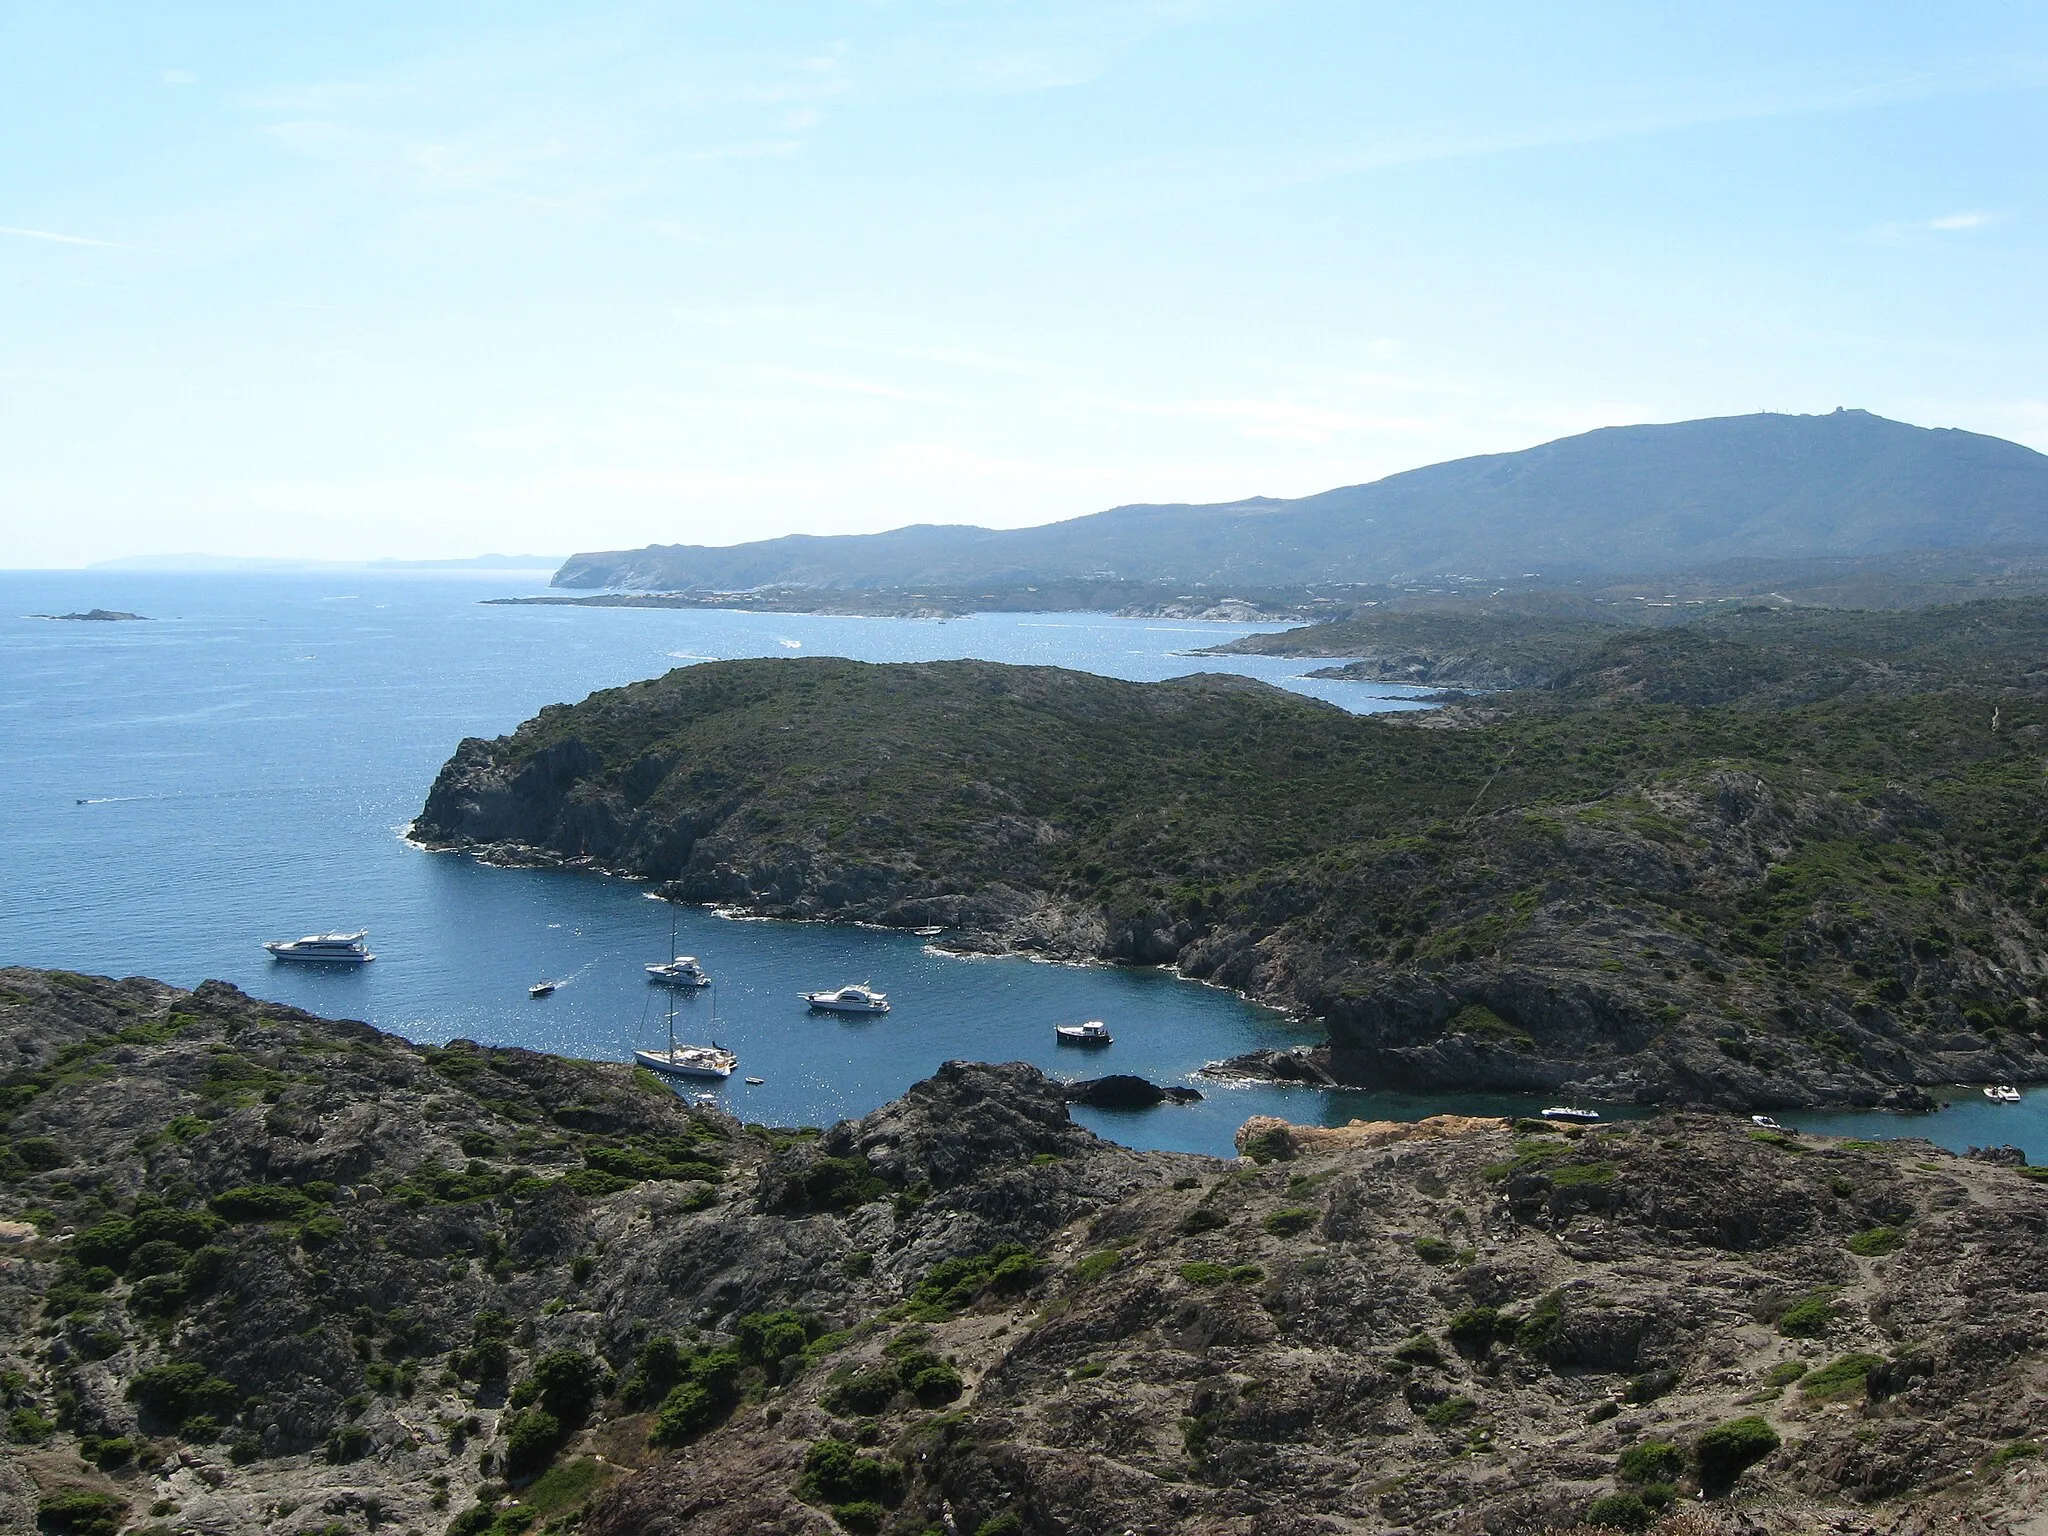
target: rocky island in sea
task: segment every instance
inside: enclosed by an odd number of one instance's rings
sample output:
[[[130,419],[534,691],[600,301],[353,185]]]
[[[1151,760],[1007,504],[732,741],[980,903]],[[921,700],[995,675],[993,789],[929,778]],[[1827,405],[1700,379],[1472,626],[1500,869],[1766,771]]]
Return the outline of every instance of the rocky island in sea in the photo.
[[[1634,1529],[1683,1507],[1689,1532],[1988,1531],[2041,1515],[2037,1374],[2048,1337],[2048,1170],[1952,1155],[1921,1142],[1856,1143],[1756,1130],[1745,1117],[1681,1113],[1597,1129],[1453,1118],[1325,1131],[1255,1122],[1237,1162],[1116,1147],[1069,1123],[1062,1089],[1029,1067],[951,1063],[896,1102],[824,1131],[741,1125],[623,1067],[457,1043],[436,1049],[207,986],[0,970],[0,1319],[9,1444],[0,1459],[0,1528],[24,1531],[778,1533],[1257,1532]]]
[[[28,617],[57,621],[88,622],[148,622],[146,616],[124,611],[96,608],[86,611],[57,614],[35,614]]]
[[[1460,643],[1534,685],[1432,713],[1362,718],[1243,678],[1199,675],[1154,685],[982,661],[879,666],[824,658],[706,663],[543,711],[506,738],[465,740],[441,772],[413,829],[420,842],[508,861],[579,863],[654,879],[677,900],[738,905],[764,915],[942,927],[951,946],[1175,967],[1322,1022],[1329,1042],[1304,1058],[1239,1062],[1240,1071],[1435,1090],[1486,1088],[1764,1111],[1802,1105],[1931,1107],[1937,1086],[2047,1077],[2048,887],[2039,766],[2048,745],[2048,600],[2027,598],[1894,613],[1748,610],[1666,629],[1485,625]]]

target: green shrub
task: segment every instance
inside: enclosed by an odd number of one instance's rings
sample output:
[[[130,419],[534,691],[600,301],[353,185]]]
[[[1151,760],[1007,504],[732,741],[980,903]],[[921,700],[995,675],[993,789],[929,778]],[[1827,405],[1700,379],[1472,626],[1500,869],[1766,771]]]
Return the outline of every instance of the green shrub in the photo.
[[[542,1356],[534,1365],[529,1381],[543,1410],[554,1417],[566,1432],[582,1427],[598,1398],[605,1374],[603,1366],[592,1356],[574,1349],[559,1349]]]
[[[1759,1416],[1747,1416],[1723,1424],[1704,1432],[1696,1441],[1695,1454],[1703,1486],[1709,1491],[1725,1489],[1740,1473],[1777,1450],[1782,1442],[1768,1421]]]
[[[904,1481],[902,1465],[881,1456],[863,1453],[847,1442],[828,1437],[813,1444],[806,1453],[803,1465],[804,1482],[808,1491],[830,1507],[868,1501],[892,1508],[902,1497]]]
[[[1837,1305],[1833,1291],[1821,1291],[1794,1302],[1780,1315],[1777,1325],[1780,1332],[1788,1337],[1803,1338],[1817,1338],[1824,1335],[1833,1322]]]
[[[948,1259],[935,1266],[914,1289],[911,1298],[914,1310],[935,1318],[949,1316],[975,1303],[985,1294],[1012,1295],[1027,1289],[1038,1274],[1039,1264],[1028,1249],[1016,1244],[1002,1244],[984,1253]]]
[[[1228,1266],[1210,1261],[1193,1261],[1181,1265],[1178,1272],[1184,1281],[1199,1286],[1216,1286],[1228,1282],[1231,1272]]]
[[[1442,1354],[1435,1341],[1425,1334],[1417,1334],[1398,1345],[1393,1352],[1394,1359],[1413,1365],[1437,1366],[1442,1364]]]
[[[1646,1441],[1630,1447],[1621,1454],[1617,1468],[1618,1474],[1623,1480],[1638,1484],[1666,1482],[1676,1478],[1684,1466],[1683,1452],[1676,1444],[1666,1441]]]
[[[1478,1410],[1477,1404],[1468,1398],[1460,1396],[1450,1398],[1430,1406],[1422,1415],[1426,1423],[1437,1428],[1452,1428],[1468,1423],[1477,1416]]]
[[[829,1411],[843,1415],[872,1415],[882,1412],[904,1386],[899,1370],[894,1362],[886,1362],[858,1371],[832,1388],[820,1399]]]
[[[369,1431],[360,1425],[348,1424],[331,1432],[325,1441],[324,1452],[329,1462],[337,1465],[350,1463],[360,1459],[367,1454],[373,1443]]]
[[[273,1184],[236,1187],[213,1197],[208,1203],[216,1214],[231,1222],[260,1222],[300,1220],[314,1213],[317,1203],[298,1190]]]
[[[1448,1265],[1457,1258],[1458,1250],[1454,1245],[1440,1238],[1425,1236],[1414,1239],[1412,1247],[1417,1258],[1428,1264],[1439,1266]]]
[[[153,1239],[139,1244],[130,1254],[127,1270],[131,1278],[141,1278],[165,1273],[180,1268],[187,1258],[187,1250],[173,1242],[162,1239]]]
[[[2038,1443],[2028,1440],[2014,1440],[1994,1451],[1989,1459],[1992,1467],[2002,1467],[2016,1460],[2039,1458],[2044,1454],[2042,1448]]]
[[[1630,1532],[1645,1531],[1656,1518],[1656,1513],[1637,1492],[1624,1490],[1595,1500],[1586,1511],[1586,1523],[1593,1526]]]
[[[1876,1257],[1892,1253],[1905,1242],[1905,1234],[1898,1228],[1887,1226],[1877,1226],[1852,1235],[1845,1240],[1845,1246],[1854,1254],[1864,1257]]]
[[[833,1506],[832,1511],[833,1518],[842,1528],[859,1536],[870,1536],[879,1531],[887,1515],[886,1507],[874,1500],[861,1500]]]
[[[1266,1232],[1277,1237],[1291,1237],[1307,1230],[1318,1222],[1321,1214],[1314,1209],[1303,1207],[1292,1207],[1274,1211],[1265,1217],[1262,1224]]]
[[[39,1529],[62,1536],[115,1536],[125,1517],[128,1506],[125,1501],[111,1494],[80,1487],[65,1487],[44,1496],[37,1505],[37,1522]]]
[[[986,1519],[976,1528],[974,1536],[1022,1536],[1025,1529],[1022,1518],[1013,1511],[1003,1511]]]
[[[738,1379],[744,1364],[737,1351],[730,1349],[699,1350],[678,1353],[675,1384],[663,1398],[649,1437],[651,1444],[669,1446],[678,1445],[720,1422],[736,1403]]]
[[[1180,1222],[1179,1229],[1183,1236],[1195,1236],[1206,1232],[1224,1229],[1229,1225],[1229,1218],[1221,1211],[1210,1205],[1204,1204],[1194,1208]]]
[[[1555,1342],[1561,1330],[1564,1310],[1563,1293],[1554,1289],[1539,1299],[1515,1330],[1515,1343],[1517,1348],[1530,1355],[1539,1356],[1546,1353]]]
[[[771,1368],[792,1357],[803,1355],[809,1346],[825,1334],[825,1325],[815,1314],[794,1309],[782,1309],[777,1311],[748,1314],[741,1317],[734,1326],[735,1346],[745,1362]]]
[[[1242,1155],[1257,1164],[1292,1160],[1297,1154],[1292,1137],[1284,1127],[1274,1127],[1254,1134],[1244,1140],[1241,1146]]]
[[[55,1424],[31,1406],[21,1406],[10,1411],[8,1418],[8,1437],[18,1444],[40,1444],[48,1440],[55,1430]]]
[[[177,1424],[204,1413],[224,1418],[239,1410],[241,1393],[230,1383],[210,1373],[203,1364],[191,1361],[178,1361],[147,1368],[134,1374],[129,1383],[126,1395],[165,1423]]]
[[[1801,1360],[1788,1360],[1779,1363],[1768,1372],[1765,1378],[1766,1385],[1772,1388],[1782,1388],[1797,1381],[1807,1374],[1809,1367]]]
[[[1476,1356],[1485,1354],[1497,1339],[1513,1331],[1513,1325],[1502,1317],[1496,1308],[1485,1305],[1476,1305],[1461,1310],[1450,1318],[1446,1331],[1454,1347],[1464,1354]]]
[[[1123,1257],[1121,1250],[1108,1249],[1084,1257],[1073,1265],[1071,1272],[1075,1279],[1084,1283],[1094,1281],[1115,1267]]]
[[[506,1432],[505,1468],[508,1474],[516,1478],[532,1476],[543,1470],[567,1437],[568,1431],[559,1419],[544,1408],[535,1407],[516,1411],[510,1415],[510,1424]]]
[[[1827,1401],[1866,1394],[1870,1371],[1883,1364],[1880,1356],[1864,1353],[1852,1353],[1838,1358],[1800,1378],[1799,1390],[1801,1395],[1820,1401]]]

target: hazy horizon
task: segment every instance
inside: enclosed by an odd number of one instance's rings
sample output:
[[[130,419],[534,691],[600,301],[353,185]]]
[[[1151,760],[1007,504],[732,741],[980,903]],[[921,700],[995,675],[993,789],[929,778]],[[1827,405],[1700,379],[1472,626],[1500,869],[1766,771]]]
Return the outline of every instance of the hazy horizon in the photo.
[[[204,4],[168,14],[135,4],[0,14],[0,116],[11,150],[0,183],[0,503],[8,508],[0,567],[70,567],[129,554],[377,561],[874,531],[916,523],[1044,524],[1127,503],[1299,496],[1469,454],[1511,451],[1598,426],[1846,406],[2048,446],[2038,273],[2048,13],[2011,5],[1936,16],[1910,5],[1548,9],[1139,0],[1079,7],[793,5],[762,11],[461,5],[429,16],[378,3],[330,19]]]

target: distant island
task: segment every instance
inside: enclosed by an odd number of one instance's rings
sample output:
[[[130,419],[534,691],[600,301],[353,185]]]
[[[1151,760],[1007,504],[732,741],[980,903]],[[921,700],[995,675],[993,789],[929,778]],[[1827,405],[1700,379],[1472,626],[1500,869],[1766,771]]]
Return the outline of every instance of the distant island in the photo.
[[[724,547],[663,546],[573,555],[553,577],[559,588],[731,593],[773,587],[876,591],[939,588],[994,591],[1063,580],[1163,584],[1183,593],[1337,583],[1491,586],[1535,580],[1551,584],[1693,570],[1740,561],[1862,560],[1921,552],[2048,550],[2048,456],[1992,436],[1898,423],[1860,410],[1814,416],[1768,414],[1607,428],[1516,452],[1471,457],[1291,500],[1259,496],[1209,505],[1132,505],[1032,528],[918,525],[870,535],[792,536]]]
[[[124,611],[95,608],[87,611],[62,614],[33,614],[28,617],[56,621],[111,622],[148,621],[146,616]]]
[[[1241,1062],[1238,1071],[1434,1090],[1496,1089],[1758,1108],[1816,1105],[1926,1107],[1943,1084],[2048,1078],[2048,986],[2029,957],[2048,951],[2039,764],[2048,732],[2048,600],[2031,598],[1882,614],[1753,608],[1678,627],[1419,623],[1351,633],[1362,649],[1438,657],[1427,678],[1513,688],[1425,715],[1362,717],[1236,676],[1198,676],[1151,684],[979,661],[878,666],[827,658],[707,663],[544,711],[507,738],[465,740],[441,772],[412,831],[419,842],[507,861],[591,866],[658,880],[671,897],[787,917],[945,928],[952,947],[1173,966],[1323,1022],[1330,1043],[1304,1056]]]

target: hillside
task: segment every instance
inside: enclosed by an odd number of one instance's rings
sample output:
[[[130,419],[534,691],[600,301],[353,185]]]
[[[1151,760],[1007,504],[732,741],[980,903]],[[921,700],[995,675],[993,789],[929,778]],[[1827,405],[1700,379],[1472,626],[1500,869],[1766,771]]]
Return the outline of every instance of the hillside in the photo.
[[[1114,577],[1120,581],[1268,585],[1383,581],[1401,574],[1666,573],[1732,560],[1873,556],[1904,551],[2048,545],[2048,457],[2005,440],[1949,429],[1924,429],[1852,410],[1821,416],[1760,415],[1603,429],[1517,452],[1462,459],[1290,501],[1260,497],[1211,505],[1132,505],[1041,527],[999,531],[962,526],[919,526],[860,536],[794,536],[727,547],[666,546],[573,556],[554,577],[556,586],[741,590],[770,584],[875,589]]]
[[[1684,629],[1623,631],[1557,672],[1548,687],[1437,715],[1362,718],[1238,678],[1197,677],[1153,685],[974,662],[883,666],[822,659],[705,664],[545,711],[506,739],[465,741],[441,773],[413,832],[420,841],[509,861],[580,862],[660,879],[679,900],[741,904],[767,915],[945,927],[952,945],[1175,966],[1324,1021],[1331,1041],[1317,1066],[1347,1081],[1498,1088],[1749,1107],[1920,1102],[1938,1084],[2048,1076],[2043,956],[2048,950],[2048,833],[2040,768],[2048,727],[2041,667],[2048,603],[2008,602],[1894,615],[1777,615]]]
[[[1581,1134],[1480,1119],[1322,1131],[1254,1123],[1240,1163],[1114,1147],[1070,1123],[1059,1090],[1030,1067],[950,1063],[894,1104],[822,1132],[758,1128],[692,1108],[624,1068],[458,1044],[438,1050],[254,1000],[229,988],[0,970],[0,1376],[10,1436],[0,1455],[0,1530],[83,1536],[129,1531],[754,1536],[1059,1536],[1119,1530],[1226,1536],[1454,1528],[1532,1536],[1586,1518],[1637,1531],[1668,1509],[1671,1536],[2008,1530],[2045,1512],[2038,1434],[2048,1330],[2048,1192],[2029,1169],[1959,1158],[1934,1148],[1755,1133],[1740,1119],[1676,1115]]]

